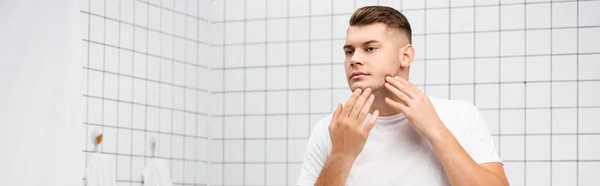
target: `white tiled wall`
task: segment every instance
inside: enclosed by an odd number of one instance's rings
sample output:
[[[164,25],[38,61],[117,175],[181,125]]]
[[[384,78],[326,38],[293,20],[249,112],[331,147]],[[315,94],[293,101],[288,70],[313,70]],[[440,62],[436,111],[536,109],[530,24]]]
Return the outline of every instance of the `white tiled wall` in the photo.
[[[600,113],[600,103],[596,97],[600,92],[600,37],[599,0],[567,1],[441,0],[414,1],[400,0],[82,0],[81,12],[84,58],[81,63],[86,85],[82,91],[85,99],[84,132],[88,141],[94,131],[102,131],[106,138],[98,151],[114,157],[119,185],[141,185],[141,172],[151,155],[149,142],[156,139],[158,145],[156,156],[169,162],[173,181],[177,185],[293,185],[299,173],[303,152],[312,126],[331,111],[336,103],[345,101],[349,93],[344,77],[342,47],[349,17],[355,9],[365,5],[381,4],[395,7],[407,16],[412,26],[416,57],[409,80],[432,96],[472,101],[480,108],[492,132],[512,185],[593,185],[595,172],[599,171],[600,151],[593,147],[600,138],[600,127],[593,117]],[[87,155],[94,149],[89,141],[81,150]]]
[[[206,185],[208,138],[207,134],[208,112],[208,91],[209,73],[208,62],[210,51],[210,0],[82,0],[81,4],[82,38],[81,42],[85,57],[82,61],[83,79],[87,82],[82,91],[85,102],[83,122],[87,144],[81,149],[85,156],[95,151],[91,142],[94,132],[104,133],[103,143],[98,147],[98,152],[110,155],[115,164],[118,185],[142,185],[142,172],[153,153],[150,148],[151,141],[156,141],[156,150],[153,157],[167,161],[173,185]]]
[[[312,126],[322,117],[331,112],[335,103],[345,101],[349,93],[344,77],[342,48],[349,17],[355,9],[365,5],[381,4],[395,7],[407,16],[413,28],[413,44],[416,49],[416,57],[410,76],[411,81],[431,96],[472,101],[480,108],[492,132],[512,185],[594,185],[594,174],[599,171],[600,151],[593,146],[600,138],[600,128],[593,116],[600,114],[600,77],[597,73],[600,69],[600,13],[600,0],[585,1],[465,0],[444,1],[440,0],[415,1],[367,0],[212,0],[211,58],[209,65],[211,77],[209,88],[211,93],[210,102],[211,126],[208,152],[210,161],[208,176],[210,185],[293,185],[299,173],[304,148]]]

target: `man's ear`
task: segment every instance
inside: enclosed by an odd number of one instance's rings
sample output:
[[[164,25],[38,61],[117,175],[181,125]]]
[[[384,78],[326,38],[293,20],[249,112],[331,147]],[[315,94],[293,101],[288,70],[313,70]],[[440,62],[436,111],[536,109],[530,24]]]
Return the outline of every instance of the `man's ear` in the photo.
[[[408,68],[411,64],[414,58],[414,49],[412,45],[410,44],[408,44],[403,47],[402,46],[399,53],[400,63],[400,67],[403,68]]]

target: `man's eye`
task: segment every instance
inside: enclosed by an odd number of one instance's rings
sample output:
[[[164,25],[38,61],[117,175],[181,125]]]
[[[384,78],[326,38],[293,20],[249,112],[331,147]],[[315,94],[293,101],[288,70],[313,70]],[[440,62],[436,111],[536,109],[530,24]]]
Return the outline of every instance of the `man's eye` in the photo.
[[[373,51],[377,48],[373,47],[369,47],[368,46],[367,51],[371,52],[369,51]]]
[[[349,50],[345,51],[345,54],[348,55],[352,55],[353,53],[353,51],[352,50]]]

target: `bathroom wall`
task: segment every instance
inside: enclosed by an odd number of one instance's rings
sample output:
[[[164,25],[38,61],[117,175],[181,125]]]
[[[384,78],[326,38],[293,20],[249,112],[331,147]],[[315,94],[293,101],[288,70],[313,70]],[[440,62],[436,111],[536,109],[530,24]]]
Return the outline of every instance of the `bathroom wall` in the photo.
[[[103,133],[104,139],[96,151],[111,156],[114,163],[118,185],[142,185],[142,175],[146,162],[153,157],[167,161],[173,185],[206,185],[207,159],[208,83],[208,65],[210,26],[210,0],[82,0],[80,13],[82,37],[80,41],[84,56],[80,65],[84,82],[81,93],[84,100],[83,109],[82,138],[81,154],[87,164],[86,155],[95,152],[92,140],[95,133]],[[157,144],[155,152],[150,147],[153,141]],[[82,173],[85,167],[81,167]]]
[[[355,8],[374,4],[389,5],[403,12],[412,24],[416,57],[411,69],[410,80],[431,96],[470,101],[480,108],[494,137],[500,157],[504,160],[506,172],[512,185],[569,185],[590,186],[595,184],[595,173],[600,171],[600,152],[594,143],[600,140],[600,126],[593,116],[600,114],[600,72],[600,15],[596,10],[600,9],[600,1],[498,0],[491,1],[457,0],[398,1],[384,0],[212,0],[211,57],[208,64],[210,71],[210,122],[208,155],[210,162],[207,175],[211,185],[294,185],[298,175],[305,146],[312,127],[318,120],[331,112],[336,103],[345,101],[350,94],[344,78],[342,47],[349,17]]]
[[[84,136],[78,133],[81,123],[81,98],[78,87],[82,84],[78,79],[79,38],[78,1],[72,0],[41,1],[36,0],[23,0],[19,1],[0,1],[0,55],[0,185],[25,186],[47,185],[52,186],[78,186],[84,158],[80,154],[80,146],[84,142],[77,140]]]

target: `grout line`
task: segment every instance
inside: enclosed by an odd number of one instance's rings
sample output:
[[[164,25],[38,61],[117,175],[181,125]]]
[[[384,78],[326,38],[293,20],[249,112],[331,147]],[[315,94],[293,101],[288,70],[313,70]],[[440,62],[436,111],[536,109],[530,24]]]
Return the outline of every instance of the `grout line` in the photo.
[[[155,105],[146,104],[133,102],[109,98],[105,98],[97,96],[89,95],[83,95],[84,97],[89,98],[100,99],[104,101],[106,101],[106,100],[115,102],[120,103],[125,103],[133,105],[148,107],[149,107],[166,110],[182,112],[183,113],[193,114],[200,115],[206,115],[208,114],[192,111],[182,110],[180,109],[168,108]]]
[[[163,32],[162,29],[158,30],[151,28],[148,25],[147,27],[121,20],[108,17],[103,15],[99,15],[91,12],[84,11],[80,11],[80,13],[90,15],[88,16],[93,16],[104,19],[105,20],[109,20],[114,21],[120,24],[125,24],[131,26],[135,29],[136,27],[139,28],[149,31],[157,32],[157,33],[169,36],[196,43],[208,45],[209,43],[202,41],[198,40],[194,40],[185,36],[176,35],[175,33],[171,33]],[[161,20],[162,22],[162,18],[161,16]],[[135,22],[135,18],[134,21],[132,22]]]
[[[208,69],[210,67],[204,65],[194,64],[179,60],[175,59],[174,57],[170,58],[153,54],[147,52],[149,51],[144,52],[135,50],[133,46],[132,49],[120,47],[121,46],[115,46],[113,45],[87,39],[81,39],[84,41],[90,43],[98,44],[99,45],[111,47],[117,49],[123,50],[131,52],[135,54],[139,54],[147,56],[153,57],[164,60],[169,60],[175,62],[180,63],[184,65],[189,65]],[[174,45],[174,39],[173,41],[173,47]],[[173,51],[173,56],[175,55]]]

